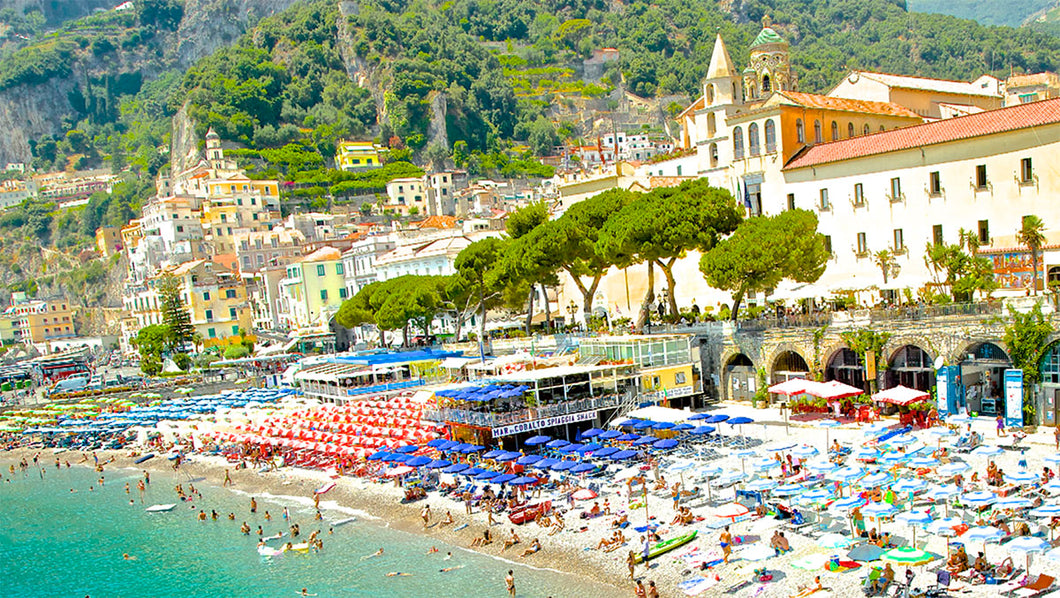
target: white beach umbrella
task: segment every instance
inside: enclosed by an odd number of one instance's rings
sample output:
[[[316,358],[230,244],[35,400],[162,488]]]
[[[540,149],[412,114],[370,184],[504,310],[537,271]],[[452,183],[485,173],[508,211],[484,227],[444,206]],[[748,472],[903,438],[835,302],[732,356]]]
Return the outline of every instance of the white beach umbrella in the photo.
[[[1017,471],[1005,474],[1004,478],[1006,482],[1016,485],[1023,485],[1035,483],[1039,480],[1039,476],[1032,472],[1024,470]]]

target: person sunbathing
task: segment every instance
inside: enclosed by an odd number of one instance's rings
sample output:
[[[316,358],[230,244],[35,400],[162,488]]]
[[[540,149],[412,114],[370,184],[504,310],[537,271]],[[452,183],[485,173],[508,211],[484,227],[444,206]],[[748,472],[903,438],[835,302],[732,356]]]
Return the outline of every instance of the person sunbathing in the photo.
[[[484,546],[492,543],[491,533],[489,529],[485,529],[481,537],[477,537],[471,542],[470,547]]]
[[[962,572],[968,568],[968,558],[965,550],[963,546],[962,546],[950,556],[947,562],[947,568],[952,574],[956,574]]]
[[[509,539],[505,540],[502,550],[505,550],[516,544],[520,543],[520,538],[512,527]]]
[[[528,549],[525,550],[521,555],[522,557],[526,557],[535,553],[541,550],[541,546],[539,541],[536,537],[532,542]]]
[[[610,526],[613,528],[621,528],[624,524],[628,523],[628,515],[624,514],[616,517]]]
[[[823,590],[823,586],[821,584],[820,576],[816,576],[812,584],[800,587],[798,592],[794,596],[794,598],[803,598],[819,591]]]
[[[610,538],[601,538],[596,547],[597,550],[602,550],[610,547],[619,542],[618,541],[619,532],[615,531]]]

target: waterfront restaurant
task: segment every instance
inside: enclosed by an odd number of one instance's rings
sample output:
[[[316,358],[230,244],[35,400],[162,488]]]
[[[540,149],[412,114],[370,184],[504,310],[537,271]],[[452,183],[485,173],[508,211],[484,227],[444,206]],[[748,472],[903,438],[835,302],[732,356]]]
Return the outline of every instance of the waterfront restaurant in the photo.
[[[635,366],[638,372],[639,384],[638,406],[657,404],[672,408],[699,407],[694,400],[702,394],[698,349],[693,346],[691,335],[676,334],[672,335],[627,335],[605,336],[583,339],[579,347],[579,364],[625,364]]]
[[[437,409],[424,412],[424,418],[450,425],[454,439],[486,445],[495,440],[497,445],[512,450],[522,447],[522,441],[537,433],[574,441],[581,430],[604,425],[622,408],[636,405],[639,375],[631,364],[599,365],[584,365],[576,364],[522,371],[496,376],[485,382],[473,385],[464,385],[434,392]]]
[[[440,365],[444,359],[461,355],[459,353],[424,349],[426,350],[360,355],[333,355],[304,359],[300,370],[294,374],[295,383],[301,387],[306,396],[337,404],[344,404],[372,395],[376,396],[444,381],[447,375]]]

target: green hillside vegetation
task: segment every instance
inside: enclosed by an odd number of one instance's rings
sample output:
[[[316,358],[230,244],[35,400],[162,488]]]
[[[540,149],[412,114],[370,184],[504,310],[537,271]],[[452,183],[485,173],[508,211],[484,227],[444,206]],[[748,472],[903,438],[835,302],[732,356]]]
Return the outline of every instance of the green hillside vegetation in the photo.
[[[907,0],[908,9],[913,12],[944,14],[976,21],[984,25],[1004,25],[1018,27],[1033,15],[1056,4],[1056,0],[1016,0],[994,1],[972,0]]]
[[[339,138],[374,138],[391,149],[390,159],[455,164],[474,175],[547,176],[552,172],[533,158],[549,154],[555,144],[580,135],[573,124],[554,122],[550,106],[571,98],[600,98],[620,85],[641,96],[698,95],[716,32],[722,33],[737,64],[746,63],[748,46],[767,15],[779,33],[791,42],[793,67],[802,91],[824,92],[851,68],[952,79],[973,79],[984,73],[1033,72],[1060,68],[1060,39],[1025,28],[991,27],[945,15],[906,12],[904,0],[746,0],[734,3],[735,14],[722,12],[715,3],[634,0],[624,4],[592,0],[360,0],[345,24],[358,71],[367,75],[368,90],[351,81],[340,49],[338,5],[330,0],[307,0],[261,22],[232,46],[202,60],[185,73],[167,72],[146,83],[138,73],[115,73],[85,78],[69,99],[74,112],[61,136],[38,140],[34,148],[38,168],[109,165],[153,177],[164,164],[169,118],[186,101],[202,135],[211,126],[224,138],[257,152],[252,164],[255,176],[281,173],[287,180],[326,179],[320,194],[347,180],[326,171]],[[134,12],[94,14],[45,36],[0,62],[0,83],[31,84],[81,71],[70,65],[91,55],[105,62],[109,52],[149,47],[158,30],[173,26],[181,5],[174,0],[149,0]],[[606,46],[620,50],[620,60],[608,64],[600,82],[579,80],[582,61]],[[447,148],[429,142],[433,104],[444,93]]]

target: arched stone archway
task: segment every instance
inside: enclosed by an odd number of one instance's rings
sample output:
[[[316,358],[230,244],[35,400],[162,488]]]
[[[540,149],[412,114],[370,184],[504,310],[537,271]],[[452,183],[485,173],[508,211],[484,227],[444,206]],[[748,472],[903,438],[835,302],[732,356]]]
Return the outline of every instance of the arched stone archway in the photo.
[[[807,361],[798,351],[791,349],[783,349],[775,352],[771,362],[769,379],[771,384],[779,383],[794,378],[806,378],[810,377],[810,367]]]
[[[935,384],[935,370],[933,366],[933,358],[928,351],[916,344],[908,343],[899,346],[890,352],[887,363],[887,369],[884,373],[884,382],[880,390],[901,385],[923,391],[929,392]]]
[[[1000,341],[982,340],[968,343],[955,361],[960,367],[960,384],[964,391],[964,400],[969,411],[991,416],[1001,413],[1004,409],[1004,371],[1011,366],[1011,360]]]
[[[756,369],[752,359],[744,352],[733,352],[727,356],[723,362],[723,397],[732,400],[745,400],[750,401],[757,389]]]
[[[832,349],[824,363],[824,381],[836,380],[843,383],[860,388],[865,388],[865,366],[862,357],[845,345],[841,345]]]
[[[1036,402],[1039,407],[1038,421],[1043,425],[1056,426],[1060,423],[1060,335],[1054,334],[1043,352],[1038,364],[1040,379],[1041,397],[1034,397],[1041,400]]]

